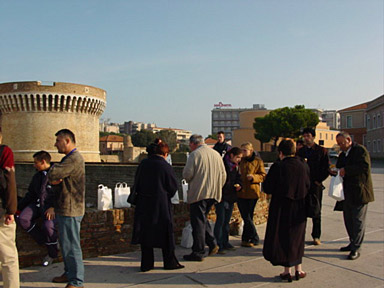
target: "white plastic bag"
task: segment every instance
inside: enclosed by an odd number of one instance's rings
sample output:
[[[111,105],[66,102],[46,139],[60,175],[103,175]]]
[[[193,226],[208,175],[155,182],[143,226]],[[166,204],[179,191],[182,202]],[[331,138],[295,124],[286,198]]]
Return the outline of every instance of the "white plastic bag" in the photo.
[[[106,186],[105,186],[101,184],[98,187],[98,210],[106,210],[111,209],[113,208],[112,195],[112,190]]]
[[[193,244],[192,227],[190,223],[184,227],[182,232],[182,236],[181,243],[180,245],[185,248],[190,248],[194,245]]]
[[[127,202],[127,199],[130,193],[130,186],[129,188],[126,182],[121,183],[120,182],[116,184],[114,191],[114,207],[117,208],[127,208],[131,207],[130,203]]]
[[[180,200],[179,199],[178,191],[177,190],[175,194],[171,199],[171,203],[174,204],[179,204]]]
[[[188,188],[188,184],[185,179],[182,179],[182,183],[183,197],[183,202],[187,203],[187,196]]]
[[[343,188],[343,179],[340,175],[338,171],[338,174],[335,176],[331,178],[329,190],[329,196],[338,201],[341,201],[345,199],[344,197]]]

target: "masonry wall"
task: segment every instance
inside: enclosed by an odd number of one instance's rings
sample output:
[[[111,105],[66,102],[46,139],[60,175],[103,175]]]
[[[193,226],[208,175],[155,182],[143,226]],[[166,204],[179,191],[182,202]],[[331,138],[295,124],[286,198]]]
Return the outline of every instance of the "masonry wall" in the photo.
[[[132,232],[133,222],[134,208],[114,209],[106,211],[99,211],[93,207],[97,207],[97,187],[100,183],[112,187],[118,182],[125,181],[130,187],[132,185],[137,165],[131,165],[99,164],[86,164],[86,203],[87,209],[81,225],[81,242],[84,258],[123,253],[140,249],[135,245],[131,245],[130,240]],[[38,246],[27,233],[18,226],[16,239],[19,255],[20,267],[25,267],[33,265],[40,265],[42,259],[47,253],[45,247]],[[182,230],[189,219],[189,206],[182,202],[178,205],[173,205],[175,227],[174,227],[177,244],[179,244],[181,239]],[[32,164],[16,164],[16,171],[18,187],[18,192],[20,196],[24,195],[27,190],[29,182],[34,172]],[[266,222],[268,215],[268,201],[264,193],[256,206],[254,220],[257,225]],[[235,204],[232,220],[234,227],[240,220],[240,214]],[[181,175],[183,166],[173,166],[178,178],[181,192]],[[209,218],[215,221],[214,209],[210,213]]]

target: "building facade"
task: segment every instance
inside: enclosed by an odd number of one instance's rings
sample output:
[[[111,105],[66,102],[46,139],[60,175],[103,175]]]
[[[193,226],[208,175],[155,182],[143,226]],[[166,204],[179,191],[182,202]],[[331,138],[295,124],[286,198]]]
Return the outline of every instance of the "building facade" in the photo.
[[[64,156],[58,153],[54,146],[55,140],[55,134],[58,130],[66,128],[75,133],[77,147],[87,162],[100,162],[99,147],[99,119],[106,106],[106,91],[95,87],[78,84],[57,82],[45,83],[37,81],[0,83],[0,98],[1,128],[3,136],[3,142],[13,149],[15,161],[33,161],[32,155],[37,151],[45,150],[52,154],[52,161],[59,161]]]
[[[323,110],[321,114],[321,121],[326,123],[329,128],[335,130],[339,130],[340,128],[340,114],[335,110]]]
[[[368,103],[367,106],[365,116],[365,121],[367,132],[365,137],[364,142],[372,158],[384,158],[384,94]]]
[[[367,103],[365,103],[346,108],[338,111],[340,114],[341,121],[340,130],[347,132],[351,135],[353,141],[366,146],[365,140],[367,131],[365,121],[365,116],[367,107]]]

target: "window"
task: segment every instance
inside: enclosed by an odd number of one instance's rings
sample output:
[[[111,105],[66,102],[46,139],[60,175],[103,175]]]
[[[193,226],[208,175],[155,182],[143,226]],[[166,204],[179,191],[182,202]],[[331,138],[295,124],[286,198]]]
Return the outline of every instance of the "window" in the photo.
[[[377,114],[377,126],[378,128],[382,127],[381,116],[380,114]]]
[[[335,135],[331,134],[331,140],[334,140],[334,136]]]
[[[328,134],[326,132],[325,136],[325,140],[328,140]]]
[[[370,148],[371,144],[370,146],[370,141],[368,141],[367,144],[367,149],[370,153],[371,151],[371,146]]]
[[[352,128],[352,116],[347,116],[346,119],[346,128]]]
[[[378,153],[381,152],[381,141],[379,138],[377,141],[377,151]]]
[[[320,139],[322,139],[322,133],[320,133]]]
[[[376,153],[376,142],[377,141],[373,140],[373,153]]]
[[[372,126],[373,129],[377,128],[376,125],[377,125],[376,121],[376,117],[374,115],[373,117],[373,128]]]
[[[319,140],[319,145],[322,146],[324,145],[324,140]]]
[[[366,127],[369,131],[370,127],[370,117],[371,116],[367,115],[366,122]]]

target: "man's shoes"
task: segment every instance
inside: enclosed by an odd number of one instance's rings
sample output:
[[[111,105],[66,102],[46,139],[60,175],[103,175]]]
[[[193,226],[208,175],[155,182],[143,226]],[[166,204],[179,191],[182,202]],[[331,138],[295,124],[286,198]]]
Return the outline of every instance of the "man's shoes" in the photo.
[[[141,272],[146,272],[151,270],[154,269],[154,268],[153,264],[152,266],[146,267],[140,267]]]
[[[347,258],[350,260],[355,260],[359,258],[360,257],[360,253],[356,251],[351,251]]]
[[[42,266],[46,267],[52,264],[52,263],[54,259],[55,258],[53,258],[48,255],[47,255],[43,258],[42,265]]]
[[[228,243],[224,246],[225,251],[226,250],[228,250],[233,251],[237,249],[232,245],[233,244]]]
[[[246,241],[242,241],[241,244],[242,247],[254,247],[254,244],[251,242]]]
[[[193,253],[186,255],[183,256],[183,258],[184,260],[189,261],[194,261],[201,262],[205,259],[204,258]]]
[[[219,249],[219,247],[220,246],[216,245],[215,246],[209,249],[209,251],[208,256],[212,256],[218,253]]]
[[[164,269],[167,270],[175,270],[184,268],[185,266],[180,264],[180,263],[175,264],[177,265],[168,266],[164,266]]]
[[[316,246],[321,244],[321,242],[319,238],[314,238],[313,241],[313,245],[317,245]]]
[[[64,287],[67,288],[84,288],[84,286],[74,286],[70,284],[68,284]]]
[[[67,283],[68,281],[68,279],[65,273],[60,276],[54,277],[52,280],[53,283]]]
[[[351,251],[351,248],[349,244],[348,246],[342,247],[339,249],[341,252],[346,252]]]
[[[218,254],[226,254],[226,252],[224,248],[220,248],[217,253]]]

